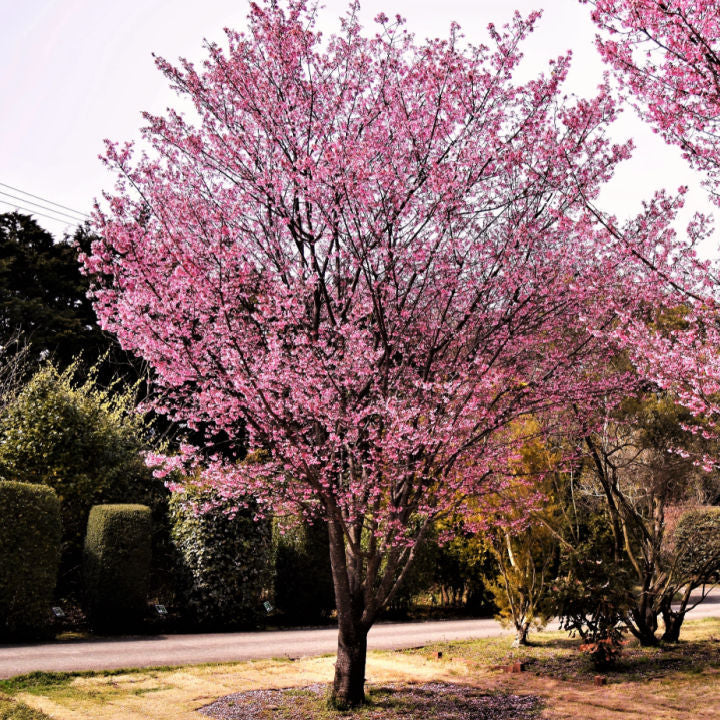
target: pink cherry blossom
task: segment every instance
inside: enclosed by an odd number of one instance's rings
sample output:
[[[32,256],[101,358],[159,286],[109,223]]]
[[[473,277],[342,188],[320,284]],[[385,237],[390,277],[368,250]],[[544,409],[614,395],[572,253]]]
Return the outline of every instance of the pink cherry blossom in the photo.
[[[491,27],[489,45],[469,46],[454,25],[446,39],[417,43],[401,21],[381,17],[377,34],[364,35],[352,4],[337,34],[325,39],[315,30],[315,11],[302,0],[252,6],[247,34],[227,30],[227,49],[211,43],[202,69],[157,59],[158,68],[197,111],[192,119],[170,110],[163,116],[145,115],[148,153],[137,155],[129,145],[108,144],[104,161],[117,172],[117,186],[93,214],[99,238],[84,264],[95,280],[94,302],[103,326],[151,364],[157,376],[156,408],[176,419],[230,433],[243,423],[254,460],[237,465],[188,447],[177,458],[151,458],[160,473],[197,464],[222,497],[253,496],[271,512],[292,511],[327,522],[340,630],[334,695],[352,704],[362,699],[367,631],[404,576],[429,522],[443,514],[498,505],[496,493],[508,486],[504,472],[518,447],[510,425],[524,415],[544,417],[570,402],[582,409],[627,391],[632,376],[606,362],[629,343],[653,306],[678,303],[704,288],[692,258],[692,238],[684,244],[669,227],[683,198],[658,194],[633,221],[622,226],[593,207],[599,191],[631,146],[612,144],[605,133],[617,110],[607,86],[590,99],[566,100],[561,93],[570,58],[560,56],[544,75],[522,85],[513,81],[521,44],[539,16],[519,17],[502,29]]]

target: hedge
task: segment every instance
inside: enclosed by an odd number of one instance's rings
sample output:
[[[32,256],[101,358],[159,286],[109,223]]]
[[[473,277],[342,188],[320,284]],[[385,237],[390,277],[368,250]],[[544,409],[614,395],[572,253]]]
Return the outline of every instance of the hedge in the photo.
[[[234,508],[235,504],[229,500],[216,505],[216,496],[212,492],[188,484],[185,491],[174,493],[170,501],[171,535],[179,556],[181,585],[179,596],[185,621],[194,626],[212,630],[256,627],[266,615],[263,603],[271,582],[272,568],[270,522],[266,520],[255,520],[253,507]],[[197,509],[206,505],[204,513]]]
[[[61,372],[50,364],[42,366],[7,404],[0,415],[0,476],[23,482],[43,484],[53,488],[61,500],[63,535],[59,592],[73,596],[80,590],[83,545],[90,508],[95,505],[117,503],[138,503],[153,507],[156,521],[165,513],[167,492],[145,465],[143,459],[148,433],[148,424],[144,416],[135,413],[136,398],[133,389],[116,385],[110,390],[99,386],[93,369],[84,376],[77,363]]]
[[[146,607],[151,559],[151,511],[147,506],[129,504],[96,505],[90,510],[84,548],[84,574],[86,609],[89,621],[94,630],[104,632],[125,632],[133,630],[143,617]]]
[[[275,576],[275,605],[287,620],[295,624],[315,624],[327,621],[335,605],[334,591],[330,563],[328,533],[326,523],[318,519],[314,524],[300,523],[281,532],[277,521],[274,532]]]
[[[50,627],[50,608],[57,578],[60,554],[61,526],[60,503],[56,493],[46,486],[9,481],[0,481],[0,505],[4,517],[0,525],[0,638],[7,640],[39,639],[47,635]]]

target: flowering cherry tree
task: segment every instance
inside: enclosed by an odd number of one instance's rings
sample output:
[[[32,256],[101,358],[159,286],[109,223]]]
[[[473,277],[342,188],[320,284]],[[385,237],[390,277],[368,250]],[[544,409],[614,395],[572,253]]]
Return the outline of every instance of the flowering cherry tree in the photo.
[[[718,184],[720,180],[720,5],[714,0],[591,0],[594,9],[591,15],[596,23],[608,32],[597,43],[605,60],[613,66],[620,81],[635,99],[638,110],[661,134],[666,141],[681,147],[685,156],[694,166],[707,174],[709,188],[716,203],[720,203]]]
[[[627,320],[674,294],[678,244],[668,226],[680,199],[657,195],[642,215],[620,230],[590,204],[630,147],[611,145],[604,134],[616,111],[606,87],[590,100],[566,101],[560,95],[569,60],[561,56],[544,75],[521,86],[512,81],[521,43],[538,16],[517,17],[503,30],[490,26],[490,45],[470,46],[453,25],[448,38],[417,44],[401,22],[380,15],[377,35],[365,36],[352,5],[337,34],[325,40],[315,27],[315,12],[301,0],[252,6],[247,34],[227,30],[227,49],[211,43],[203,70],[158,59],[156,64],[196,111],[192,120],[174,111],[146,118],[145,138],[151,150],[137,158],[129,145],[108,144],[106,162],[118,172],[117,188],[94,213],[99,238],[84,263],[95,279],[94,302],[102,324],[156,369],[159,410],[189,423],[232,434],[242,422],[256,462],[236,464],[188,446],[175,458],[154,458],[159,473],[201,462],[205,479],[223,497],[251,496],[275,512],[287,507],[327,522],[339,628],[333,697],[342,705],[363,702],[367,632],[402,580],[429,522],[445,513],[461,511],[470,496],[475,515],[483,497],[504,490],[502,470],[513,453],[511,423],[524,414],[540,415],[567,401],[581,408],[624,387],[626,375],[599,369]]]
[[[707,185],[714,203],[720,205],[720,4],[710,0],[589,0],[593,6],[592,17],[604,32],[597,42],[604,59],[612,66],[619,81],[634,99],[637,111],[670,143],[679,146],[691,165],[705,173]],[[696,415],[703,414],[712,426],[720,419],[720,357],[716,349],[720,346],[720,328],[718,324],[718,293],[720,287],[717,263],[702,262],[687,258],[695,265],[694,276],[700,278],[699,293],[688,292],[682,303],[682,321],[670,326],[650,328],[636,318],[628,332],[635,360],[643,373],[676,392],[683,403]],[[689,230],[701,238],[709,232],[708,220],[698,216]],[[708,470],[716,460],[706,457],[703,463]]]

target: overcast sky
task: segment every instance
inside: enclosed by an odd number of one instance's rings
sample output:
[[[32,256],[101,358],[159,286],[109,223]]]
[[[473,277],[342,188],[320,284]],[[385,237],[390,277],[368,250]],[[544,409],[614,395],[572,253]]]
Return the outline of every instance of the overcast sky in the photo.
[[[74,228],[72,221],[43,218],[40,213],[60,217],[28,201],[49,207],[47,200],[87,213],[102,190],[112,188],[113,179],[98,159],[104,137],[119,141],[137,139],[143,110],[159,112],[176,100],[152,62],[153,52],[173,61],[181,55],[195,61],[203,58],[202,39],[223,41],[222,27],[244,28],[248,4],[245,0],[0,0],[0,202],[0,210],[36,210],[36,220],[57,236]],[[486,24],[507,22],[515,8],[523,13],[542,8],[545,14],[526,46],[522,74],[525,78],[546,68],[548,59],[572,49],[574,60],[566,90],[589,97],[602,80],[603,66],[593,44],[594,30],[587,6],[570,0],[364,0],[361,14],[367,27],[378,12],[403,15],[418,38],[445,36],[451,21],[458,21],[470,42],[487,41]],[[600,198],[604,208],[622,218],[639,211],[641,201],[662,186],[674,191],[681,183],[691,186],[684,224],[691,210],[708,210],[708,202],[695,174],[687,168],[678,151],[665,145],[628,110],[613,130],[618,139],[633,137],[637,146],[633,159],[624,165]],[[326,0],[320,24],[325,33],[334,29],[347,4],[338,0]],[[39,196],[43,201],[19,194],[8,186]]]

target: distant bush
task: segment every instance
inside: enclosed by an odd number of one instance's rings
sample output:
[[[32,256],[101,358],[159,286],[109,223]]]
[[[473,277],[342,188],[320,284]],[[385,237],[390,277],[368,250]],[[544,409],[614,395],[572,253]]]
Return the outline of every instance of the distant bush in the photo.
[[[189,483],[184,492],[173,493],[170,502],[171,536],[178,553],[182,567],[179,573],[179,601],[183,613],[190,624],[207,629],[226,629],[254,627],[264,618],[263,600],[271,584],[272,567],[271,544],[271,525],[269,520],[255,521],[253,508],[242,508],[230,513],[232,505],[229,501],[210,507],[215,495]]]
[[[4,516],[0,525],[0,637],[4,640],[34,639],[46,636],[49,626],[49,612],[57,577],[60,552],[61,524],[59,499],[54,491],[48,487],[24,483],[0,481],[0,507]]]
[[[165,511],[167,491],[144,464],[143,453],[147,449],[148,427],[144,418],[136,413],[134,392],[116,387],[112,391],[98,386],[93,372],[78,381],[79,373],[76,364],[61,372],[48,363],[39,370],[0,411],[0,478],[48,485],[57,492],[62,504],[63,536],[60,585],[61,592],[71,592],[79,583],[83,544],[89,510],[94,505],[109,503],[140,503],[153,507],[155,519],[159,521]]]
[[[280,524],[276,521],[273,533],[275,565],[275,606],[289,622],[299,624],[314,624],[326,622],[335,606],[334,591],[330,564],[328,532],[326,524],[318,519],[314,524],[300,523],[280,530]]]
[[[84,572],[86,607],[89,620],[93,629],[103,632],[123,632],[133,630],[142,618],[146,608],[151,558],[151,511],[145,505],[99,505],[92,508],[89,515],[84,551]]]

